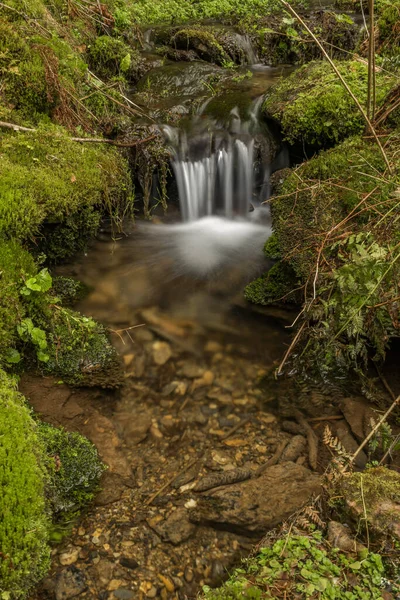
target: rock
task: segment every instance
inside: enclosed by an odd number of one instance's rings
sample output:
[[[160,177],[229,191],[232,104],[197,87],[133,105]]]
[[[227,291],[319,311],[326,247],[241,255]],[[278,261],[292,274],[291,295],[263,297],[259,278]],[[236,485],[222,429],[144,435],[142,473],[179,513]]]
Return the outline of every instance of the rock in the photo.
[[[84,592],[87,588],[86,580],[83,572],[78,569],[74,566],[70,566],[63,570],[58,577],[55,588],[55,596],[56,600],[68,600],[69,598],[73,598]]]
[[[313,493],[319,493],[321,485],[319,476],[313,473],[305,467],[289,462],[270,467],[258,478],[227,486],[219,490],[212,491],[199,497],[197,507],[190,512],[190,518],[192,522],[220,527],[239,533],[252,536],[259,535],[274,527],[304,505]]]
[[[169,578],[161,574],[158,574],[158,577],[165,587],[167,591],[171,593],[174,592],[175,588],[175,586],[172,580]]]
[[[104,506],[115,502],[120,499],[125,488],[122,477],[116,473],[105,471],[102,476],[100,484],[101,488],[99,493],[95,496],[94,504],[98,506]]]
[[[293,436],[284,450],[279,461],[280,463],[289,461],[294,462],[305,452],[307,446],[307,442],[305,438],[301,435]]]
[[[364,523],[367,518],[369,530],[382,535],[391,535],[400,541],[400,474],[384,467],[375,467],[360,473],[353,473],[341,480],[340,487],[337,491],[343,498],[347,511],[351,517]]]
[[[137,568],[140,564],[134,558],[126,557],[122,556],[119,562],[121,566],[132,570]]]
[[[59,557],[59,561],[61,565],[66,566],[70,565],[76,562],[78,558],[79,554],[80,548],[73,547],[66,552],[61,553]]]
[[[211,340],[209,340],[206,344],[204,348],[205,353],[206,352],[213,353],[217,353],[222,351],[223,350],[223,346],[218,342]]]
[[[157,588],[156,588],[153,586],[147,591],[146,596],[146,597],[151,598],[155,598],[157,595]]]
[[[163,540],[171,543],[177,545],[190,538],[195,533],[196,527],[189,520],[188,512],[184,509],[178,509],[172,513],[168,518],[162,522],[156,525],[154,529]]]
[[[184,573],[184,577],[186,581],[186,582],[190,583],[193,581],[194,577],[194,573],[192,569],[188,567],[186,567]]]
[[[201,387],[211,386],[213,382],[215,377],[213,372],[209,370],[208,370],[203,373],[202,377],[198,378],[193,381],[193,384],[191,390],[192,392]]]
[[[350,427],[352,432],[359,442],[363,441],[370,431],[371,430],[370,419],[378,420],[378,414],[362,399],[345,398],[341,403],[340,406],[346,420]]]
[[[153,343],[152,350],[153,361],[159,366],[163,365],[171,358],[172,354],[172,350],[170,345],[167,342],[157,341]]]
[[[339,522],[333,521],[328,522],[328,529],[327,536],[328,540],[333,547],[345,552],[360,552],[366,549],[364,545],[358,542],[350,535],[351,531],[346,526]]]
[[[133,598],[134,598],[135,594],[133,591],[127,589],[121,588],[119,589],[118,589],[113,592],[115,597],[121,600],[129,600]]]
[[[205,372],[205,369],[201,367],[197,364],[193,362],[192,362],[187,361],[183,366],[180,372],[181,375],[190,379],[192,379],[201,378]]]
[[[337,437],[343,445],[346,450],[349,454],[353,454],[358,448],[358,443],[354,438],[350,430],[349,426],[345,420],[336,422],[334,428],[335,433]],[[355,465],[363,470],[368,460],[366,455],[364,451],[361,451],[357,456],[355,461]]]
[[[133,414],[130,412],[121,412],[116,415],[115,418],[120,427],[122,435],[127,445],[131,446],[135,446],[141,442],[146,438],[147,434],[150,429],[152,422],[151,416],[147,413],[137,414]]]

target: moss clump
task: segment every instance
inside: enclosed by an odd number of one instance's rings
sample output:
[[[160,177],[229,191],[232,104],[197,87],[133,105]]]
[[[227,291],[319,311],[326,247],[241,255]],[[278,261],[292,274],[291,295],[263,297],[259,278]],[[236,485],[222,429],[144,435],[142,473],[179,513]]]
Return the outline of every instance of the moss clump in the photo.
[[[298,69],[286,79],[282,80],[268,92],[263,107],[264,113],[280,122],[285,139],[291,144],[298,143],[310,144],[319,148],[336,143],[349,136],[361,133],[364,127],[364,121],[354,102],[327,62],[313,62]],[[360,102],[365,105],[367,94],[367,66],[357,61],[347,61],[337,64],[338,69]],[[391,76],[380,74],[377,78],[377,104],[379,105],[394,82]]]
[[[345,508],[353,518],[360,520],[360,525],[366,526],[365,519],[367,519],[367,526],[378,534],[391,535],[400,540],[400,474],[384,467],[369,468],[362,473],[354,473],[344,478],[340,485],[338,492],[343,498]]]
[[[249,31],[257,46],[259,57],[269,65],[288,64],[303,64],[313,60],[323,59],[323,56],[317,44],[310,43],[304,34],[304,30],[295,19],[289,16],[270,16],[256,26],[252,26]],[[339,14],[332,11],[317,11],[303,17],[309,28],[314,32],[325,48],[329,47],[330,57],[342,60],[348,58],[348,53],[355,49],[358,36],[359,28],[347,14]]]
[[[101,214],[107,211],[114,220],[119,222],[132,204],[132,189],[127,163],[118,152],[110,148],[105,149],[99,146],[80,145],[70,140],[61,127],[41,126],[37,132],[0,136],[0,235],[9,238],[14,237],[22,240],[40,238],[42,225],[47,224],[46,236],[49,240],[50,259],[66,258],[82,247],[86,240],[97,231]],[[41,249],[46,250],[46,240],[42,240]],[[54,229],[59,243],[51,234]]]
[[[49,458],[48,469],[49,474],[46,486],[46,494],[53,516],[53,522],[68,517],[84,508],[93,498],[95,493],[98,489],[99,479],[105,468],[98,456],[97,450],[89,440],[75,432],[69,432],[45,423],[38,423],[38,434],[46,453]]]
[[[107,78],[119,75],[130,77],[134,71],[139,59],[139,54],[134,50],[125,44],[122,40],[105,35],[96,38],[89,48],[88,53],[89,61],[92,69],[102,78]]]
[[[99,385],[103,387],[115,387],[121,383],[121,371],[117,353],[107,337],[104,327],[92,319],[82,316],[75,312],[67,309],[53,311],[48,322],[48,315],[42,322],[42,327],[46,331],[48,342],[47,350],[49,358],[43,368],[46,372],[54,374],[60,377],[65,381],[73,385]]]
[[[16,599],[25,597],[30,588],[44,576],[49,566],[50,553],[47,544],[47,532],[49,524],[46,512],[44,496],[44,472],[41,463],[42,446],[38,435],[37,428],[21,395],[17,393],[11,380],[0,369],[0,515],[0,597],[5,598]]]
[[[229,57],[217,39],[212,32],[203,28],[184,28],[177,31],[172,37],[170,42],[175,48],[185,50],[194,50],[201,59],[221,65],[229,61]]]
[[[83,298],[87,292],[87,287],[81,282],[68,277],[60,276],[56,276],[53,280],[53,286],[52,288],[54,293],[59,299],[60,303],[64,306],[71,306]]]
[[[244,293],[246,300],[253,303],[263,305],[267,305],[279,302],[297,302],[298,298],[294,290],[298,285],[295,273],[292,267],[286,263],[279,261],[270,268],[265,274],[246,286]]]
[[[396,60],[398,68],[399,64],[400,54],[400,1],[398,0],[393,2],[384,2],[379,12],[378,25],[379,38],[378,39],[378,53],[382,56],[388,57],[391,61]]]
[[[278,597],[283,589],[288,598],[297,598],[327,600],[371,600],[382,598],[382,580],[385,573],[381,555],[366,551],[361,561],[357,556],[342,552],[334,548],[317,532],[308,536],[294,535],[289,533],[268,547],[262,548],[257,556],[244,561],[241,567],[236,570],[222,587],[214,590],[207,587],[204,588],[204,600],[271,600]],[[394,591],[399,588],[394,582]]]

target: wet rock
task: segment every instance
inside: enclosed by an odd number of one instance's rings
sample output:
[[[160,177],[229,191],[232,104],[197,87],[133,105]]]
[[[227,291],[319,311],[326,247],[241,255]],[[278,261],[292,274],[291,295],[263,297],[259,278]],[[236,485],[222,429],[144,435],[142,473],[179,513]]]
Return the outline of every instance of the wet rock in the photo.
[[[155,530],[164,541],[170,542],[175,545],[177,545],[190,538],[194,534],[196,529],[195,525],[190,522],[188,512],[184,509],[177,509],[164,521],[155,526]]]
[[[75,597],[84,592],[87,588],[86,580],[83,572],[74,566],[70,566],[61,572],[57,580],[55,588],[55,594],[56,600],[67,600]]]
[[[196,523],[213,525],[246,535],[259,535],[274,527],[303,505],[312,494],[320,491],[320,478],[309,470],[302,466],[290,462],[270,467],[258,478],[224,487],[220,490],[211,491],[199,497],[197,507],[190,512],[190,519]]]
[[[283,452],[279,461],[281,463],[290,461],[295,462],[305,451],[307,446],[307,442],[305,438],[301,435],[295,435],[289,442],[285,448]]]
[[[134,598],[135,594],[133,591],[127,589],[121,588],[119,589],[118,589],[113,592],[115,597],[121,600],[129,600],[133,598]]]
[[[157,341],[153,343],[152,350],[153,361],[154,361],[156,365],[161,366],[165,364],[172,356],[172,350],[170,345],[167,342]]]
[[[119,561],[121,566],[125,568],[130,569],[132,570],[137,568],[140,564],[134,558],[126,557],[122,556]]]

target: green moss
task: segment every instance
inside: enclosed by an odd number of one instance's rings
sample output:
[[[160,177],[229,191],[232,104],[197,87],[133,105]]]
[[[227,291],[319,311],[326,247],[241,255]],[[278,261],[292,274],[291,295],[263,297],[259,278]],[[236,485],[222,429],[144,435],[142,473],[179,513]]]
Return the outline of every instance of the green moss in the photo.
[[[39,127],[38,132],[2,135],[0,139],[0,233],[3,237],[35,240],[38,236],[41,249],[46,250],[46,239],[40,240],[43,223],[48,224],[49,254],[52,259],[70,257],[97,230],[101,213],[107,212],[115,221],[120,222],[125,212],[131,206],[132,198],[131,182],[126,161],[116,150],[87,144],[81,145],[71,141],[62,128],[48,125]],[[57,240],[51,234],[51,229],[57,229]]]
[[[0,597],[5,598],[16,599],[25,597],[32,586],[44,576],[49,566],[50,553],[46,542],[48,525],[44,496],[44,475],[40,461],[42,449],[36,426],[21,395],[17,393],[11,380],[0,369],[0,515]]]
[[[53,521],[68,517],[84,508],[93,498],[95,493],[98,489],[99,479],[105,468],[99,458],[95,446],[86,438],[75,432],[69,432],[45,423],[38,423],[38,434],[49,460],[48,467],[49,475],[46,487],[46,495],[52,511]]]
[[[122,40],[105,35],[96,38],[90,46],[88,50],[88,54],[91,67],[95,70],[100,77],[106,78],[118,75],[124,75],[128,77],[131,75],[139,59],[138,53],[126,45]]]
[[[46,372],[54,374],[60,377],[65,381],[73,385],[99,385],[103,387],[115,387],[121,383],[121,372],[117,354],[110,342],[103,327],[92,319],[84,317],[73,311],[66,309],[52,311],[50,322],[45,315],[41,325],[47,333],[49,359],[43,368]]]
[[[366,551],[360,561],[356,555],[350,555],[334,548],[318,533],[307,535],[294,535],[289,532],[267,547],[262,548],[256,556],[242,562],[242,566],[235,571],[223,586],[215,590],[205,586],[203,600],[273,600],[280,594],[283,586],[287,597],[321,600],[377,600],[382,597],[382,578],[386,574],[381,555]],[[391,582],[395,592],[398,588],[397,583]]]
[[[299,300],[293,291],[298,285],[295,273],[291,266],[281,261],[279,261],[270,268],[265,274],[246,286],[244,294],[247,301],[257,304],[266,305],[278,302],[295,302]]]
[[[195,50],[200,58],[220,65],[229,61],[229,57],[222,46],[212,32],[204,28],[196,28],[195,27],[179,29],[172,37],[170,42],[175,48],[186,50]]]
[[[336,143],[352,135],[361,133],[365,125],[362,117],[354,102],[327,62],[314,62],[300,68],[288,77],[281,81],[268,92],[263,108],[265,114],[276,119],[281,123],[284,136],[289,143],[305,143],[320,147]],[[347,61],[337,64],[338,69],[360,102],[365,105],[367,94],[367,65],[356,61]],[[381,74],[377,74],[377,104],[379,105],[394,82],[394,78]]]
[[[53,292],[63,306],[70,306],[74,304],[85,296],[87,292],[87,287],[81,282],[68,277],[58,276],[53,279]]]
[[[400,55],[400,1],[398,0],[393,2],[384,2],[379,12],[379,17],[377,22],[379,35],[378,44],[378,53],[383,56],[388,57],[392,60],[396,58],[398,62]]]

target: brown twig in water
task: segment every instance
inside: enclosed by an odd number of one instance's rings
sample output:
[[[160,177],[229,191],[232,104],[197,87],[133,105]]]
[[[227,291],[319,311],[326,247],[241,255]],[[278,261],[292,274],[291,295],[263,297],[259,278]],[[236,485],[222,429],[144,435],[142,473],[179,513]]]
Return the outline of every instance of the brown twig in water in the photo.
[[[145,502],[145,506],[148,506],[166,489],[180,476],[183,474],[196,463],[199,459],[200,458],[196,458],[191,461],[186,465],[184,467],[178,474],[176,474],[171,478],[160,488]]]
[[[297,332],[291,343],[282,360],[277,371],[276,370],[276,375],[280,375],[282,371],[282,369],[288,358],[292,350],[296,344],[301,335],[302,332],[307,322],[303,322],[303,323]]]
[[[254,474],[253,477],[257,477],[263,473],[266,469],[278,463],[279,460],[283,452],[288,444],[288,440],[282,440],[277,449],[271,458],[257,469]]]
[[[219,439],[222,441],[226,439],[232,435],[251,420],[251,417],[247,417],[241,421],[233,427],[225,434]]]

